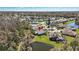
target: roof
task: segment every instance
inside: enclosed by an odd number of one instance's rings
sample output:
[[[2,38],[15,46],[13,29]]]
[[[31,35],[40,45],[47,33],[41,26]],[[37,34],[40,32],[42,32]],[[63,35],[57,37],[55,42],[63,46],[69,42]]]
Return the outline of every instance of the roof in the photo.
[[[67,35],[74,36],[76,35],[76,32],[69,29],[64,29],[62,32],[62,33]]]

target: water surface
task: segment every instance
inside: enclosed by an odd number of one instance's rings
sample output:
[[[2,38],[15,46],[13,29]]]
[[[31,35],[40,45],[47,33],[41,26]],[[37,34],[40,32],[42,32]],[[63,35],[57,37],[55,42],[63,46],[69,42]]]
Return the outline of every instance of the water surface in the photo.
[[[79,26],[79,25],[78,25],[74,22],[71,23],[66,25],[73,28],[78,28]]]

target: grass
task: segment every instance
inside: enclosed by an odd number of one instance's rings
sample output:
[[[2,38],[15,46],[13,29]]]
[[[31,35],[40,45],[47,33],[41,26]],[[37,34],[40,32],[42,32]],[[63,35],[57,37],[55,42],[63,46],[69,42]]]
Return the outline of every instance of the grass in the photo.
[[[75,22],[75,20],[72,20],[67,22],[64,24],[69,24]]]
[[[79,35],[79,29],[76,29],[77,34]]]
[[[40,42],[48,44],[54,46],[56,48],[61,48],[63,45],[63,43],[59,42],[59,43],[52,41],[49,40],[48,36],[42,35],[44,36],[36,36],[33,41],[34,42]],[[74,38],[69,36],[65,36],[65,40],[67,40],[68,45],[71,43]]]
[[[50,41],[48,37],[49,36],[42,35],[44,36],[36,36],[33,41],[34,42],[41,42],[52,45],[53,46],[59,48],[61,47],[62,43],[57,43],[53,41]]]
[[[69,36],[65,36],[65,40],[67,40],[67,43],[70,44],[74,38],[74,37]]]

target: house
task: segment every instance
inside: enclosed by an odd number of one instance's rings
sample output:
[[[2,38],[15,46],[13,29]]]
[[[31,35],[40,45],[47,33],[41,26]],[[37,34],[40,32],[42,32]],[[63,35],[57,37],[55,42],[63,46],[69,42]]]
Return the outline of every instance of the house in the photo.
[[[36,29],[38,23],[37,22],[34,22],[30,23],[30,24],[33,30],[37,30]]]
[[[46,32],[44,28],[46,27],[42,24],[37,24],[35,31],[35,34],[40,35],[47,33]]]
[[[49,35],[49,39],[52,41],[64,41],[64,38],[63,38],[60,33],[58,33],[54,32],[53,34],[52,31]],[[58,35],[59,34],[60,34],[60,36]]]
[[[41,35],[45,34],[45,31],[43,29],[35,31],[37,35]]]
[[[59,28],[65,28],[66,26],[62,23],[61,23],[56,26]]]
[[[61,30],[58,30],[57,27],[52,27],[54,28],[48,28],[48,31],[57,32],[61,32]]]
[[[61,34],[61,32],[60,34],[61,30],[57,30],[57,28],[55,26],[54,28],[50,28],[48,32],[49,39],[52,41],[64,41],[64,39]]]
[[[76,32],[71,30],[72,29],[64,28],[66,29],[62,30],[62,34],[70,36],[76,36]]]
[[[59,19],[54,22],[64,23],[62,22],[67,22],[69,20],[67,19],[63,18],[65,19]]]

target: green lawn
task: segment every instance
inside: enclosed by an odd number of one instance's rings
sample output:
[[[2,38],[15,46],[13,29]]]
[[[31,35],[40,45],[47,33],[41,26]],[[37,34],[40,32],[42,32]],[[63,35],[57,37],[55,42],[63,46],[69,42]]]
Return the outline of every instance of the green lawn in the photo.
[[[77,34],[79,35],[79,29],[76,29]]]
[[[42,36],[36,36],[33,41],[34,42],[41,42],[52,45],[53,46],[59,48],[62,46],[62,43],[57,43],[53,41],[51,41],[47,38],[49,37],[44,35]]]
[[[61,48],[63,45],[63,43],[59,42],[61,43],[57,43],[53,41],[50,41],[47,36],[43,35],[44,36],[35,36],[34,40],[32,41],[35,42],[41,42],[52,45],[53,46],[56,48]],[[68,46],[70,43],[70,41],[71,43],[74,38],[69,36],[65,36],[65,39],[67,40]]]
[[[75,20],[72,20],[67,22],[64,24],[69,24],[75,22]]]
[[[65,36],[65,40],[67,40],[67,42],[69,45],[71,41],[72,43],[72,41],[74,38],[75,37]]]

